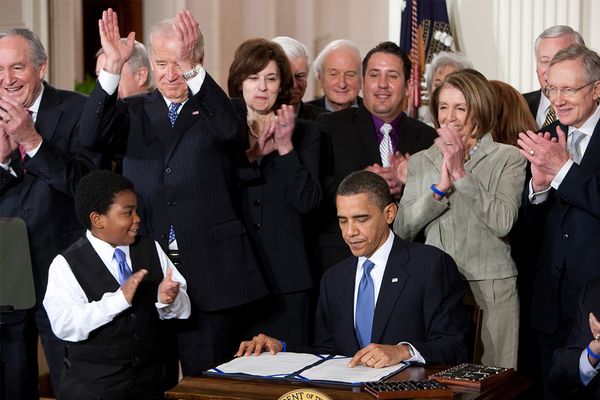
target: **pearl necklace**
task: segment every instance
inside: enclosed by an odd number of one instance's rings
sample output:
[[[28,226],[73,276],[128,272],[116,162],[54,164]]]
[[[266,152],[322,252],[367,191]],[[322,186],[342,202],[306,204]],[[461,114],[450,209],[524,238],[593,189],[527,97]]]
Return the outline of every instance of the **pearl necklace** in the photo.
[[[259,135],[255,133],[251,122],[250,120],[247,120],[247,125],[249,129],[250,134],[255,138],[259,139]]]

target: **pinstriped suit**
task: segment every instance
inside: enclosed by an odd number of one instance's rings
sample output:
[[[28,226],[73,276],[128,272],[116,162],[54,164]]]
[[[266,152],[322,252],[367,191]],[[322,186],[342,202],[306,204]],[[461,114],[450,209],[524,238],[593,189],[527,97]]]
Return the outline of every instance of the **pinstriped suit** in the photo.
[[[187,280],[193,315],[180,330],[180,353],[185,374],[200,372],[229,357],[240,339],[236,337],[225,340],[238,331],[234,321],[239,317],[229,309],[251,302],[266,294],[265,284],[251,250],[245,229],[238,215],[239,199],[235,183],[235,169],[232,160],[241,149],[242,124],[228,98],[208,74],[200,90],[183,105],[173,129],[168,119],[168,111],[165,101],[159,91],[132,97],[117,102],[116,93],[110,96],[97,84],[85,109],[81,124],[82,143],[92,148],[119,151],[124,155],[123,174],[133,181],[138,198],[139,210],[145,232],[167,248],[169,226],[174,225],[182,263],[181,271]],[[218,320],[205,321],[207,311]],[[194,337],[182,338],[181,331]],[[201,339],[194,332],[208,335]],[[197,351],[207,351],[204,356]]]

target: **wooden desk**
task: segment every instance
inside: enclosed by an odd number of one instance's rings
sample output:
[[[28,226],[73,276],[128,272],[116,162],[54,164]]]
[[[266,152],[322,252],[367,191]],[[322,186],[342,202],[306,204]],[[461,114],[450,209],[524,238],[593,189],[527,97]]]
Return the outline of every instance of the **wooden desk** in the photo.
[[[210,377],[187,377],[181,380],[177,386],[166,393],[165,397],[171,399],[194,400],[276,400],[282,395],[292,390],[303,388],[314,388],[328,395],[335,400],[375,400],[373,396],[365,392],[360,392],[360,388],[356,387],[310,384],[299,382],[290,382],[268,381],[264,380],[209,376]],[[460,388],[456,388],[453,400],[501,400],[513,399],[526,390],[532,383],[517,372],[507,379],[481,392]],[[390,380],[425,379],[429,375],[446,368],[437,367],[410,367],[393,376]]]

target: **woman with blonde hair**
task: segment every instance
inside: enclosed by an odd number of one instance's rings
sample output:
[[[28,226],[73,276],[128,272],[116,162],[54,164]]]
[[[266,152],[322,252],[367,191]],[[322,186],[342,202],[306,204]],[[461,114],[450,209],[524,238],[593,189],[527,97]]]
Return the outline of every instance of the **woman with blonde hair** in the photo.
[[[432,147],[416,154],[409,160],[407,181],[394,225],[394,231],[401,237],[411,240],[420,232],[425,231],[425,243],[442,249],[453,257],[468,286],[468,293],[483,312],[481,337],[483,350],[480,363],[505,367],[516,367],[518,346],[519,306],[516,281],[517,270],[512,259],[507,236],[516,221],[525,177],[525,161],[515,147],[494,142],[491,134],[496,124],[495,102],[492,89],[486,78],[476,71],[466,69],[449,75],[432,95],[430,107],[439,136]]]

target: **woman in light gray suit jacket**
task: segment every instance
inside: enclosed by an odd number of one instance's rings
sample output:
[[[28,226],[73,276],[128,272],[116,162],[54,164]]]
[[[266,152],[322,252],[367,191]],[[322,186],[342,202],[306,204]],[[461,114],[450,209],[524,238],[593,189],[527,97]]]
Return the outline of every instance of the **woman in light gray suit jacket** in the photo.
[[[491,133],[496,121],[493,92],[488,81],[478,71],[464,70],[448,76],[432,95],[430,108],[439,136],[430,148],[414,155],[409,161],[406,184],[393,230],[400,236],[410,240],[423,230],[428,244],[438,247],[452,256],[469,287],[475,302],[483,311],[481,339],[483,344],[481,363],[505,367],[517,367],[519,306],[516,282],[517,270],[512,259],[507,236],[517,218],[525,175],[526,162],[515,147],[494,142]]]

